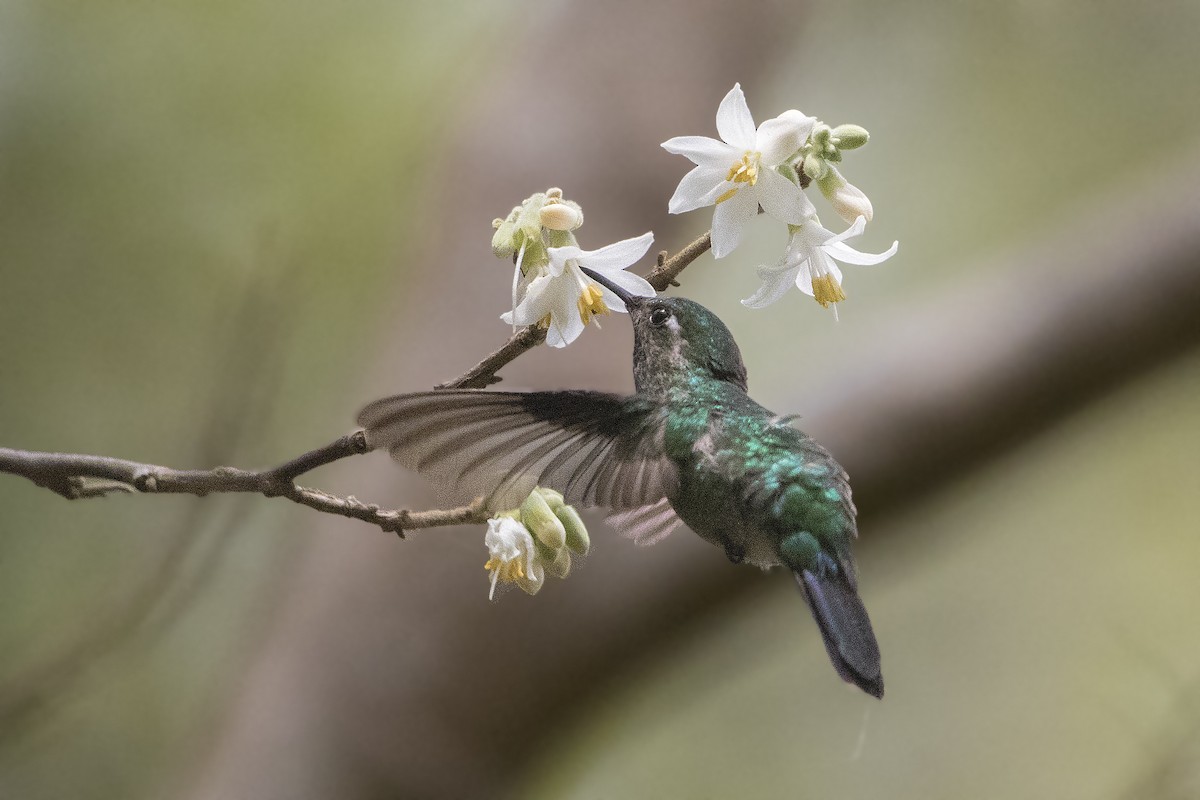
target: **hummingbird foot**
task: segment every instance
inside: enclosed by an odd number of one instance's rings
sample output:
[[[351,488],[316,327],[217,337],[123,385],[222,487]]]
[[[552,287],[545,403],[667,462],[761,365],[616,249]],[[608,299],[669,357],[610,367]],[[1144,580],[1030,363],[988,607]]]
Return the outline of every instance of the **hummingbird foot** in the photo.
[[[725,554],[729,561],[734,564],[738,564],[742,563],[745,557],[745,547],[739,544],[727,540],[724,544],[724,548]]]

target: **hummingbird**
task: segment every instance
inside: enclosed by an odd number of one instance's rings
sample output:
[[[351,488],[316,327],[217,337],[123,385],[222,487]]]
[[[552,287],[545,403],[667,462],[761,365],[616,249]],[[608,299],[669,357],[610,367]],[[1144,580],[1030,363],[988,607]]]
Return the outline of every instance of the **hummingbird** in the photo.
[[[868,614],[857,592],[857,576],[850,545],[857,536],[856,515],[847,474],[826,449],[791,424],[795,417],[776,415],[747,396],[747,373],[738,347],[726,325],[706,307],[685,298],[634,296],[585,266],[588,277],[612,291],[626,306],[635,334],[633,355],[634,395],[578,390],[519,392],[467,390],[443,390],[405,394],[375,401],[357,418],[374,447],[386,447],[400,465],[488,499],[490,509],[519,505],[535,484],[555,489],[570,503],[611,508],[609,521],[640,544],[652,544],[672,532],[681,522],[705,540],[721,548],[730,562],[790,569],[813,617],[838,676],[878,699],[883,695],[880,654]]]

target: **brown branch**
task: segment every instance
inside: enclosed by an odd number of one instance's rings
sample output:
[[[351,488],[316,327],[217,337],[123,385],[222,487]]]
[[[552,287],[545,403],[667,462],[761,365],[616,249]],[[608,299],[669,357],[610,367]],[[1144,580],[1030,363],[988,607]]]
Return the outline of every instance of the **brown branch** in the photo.
[[[361,520],[403,537],[405,530],[450,525],[485,522],[488,516],[481,499],[455,509],[421,511],[382,509],[377,505],[363,503],[352,496],[342,497],[319,490],[298,486],[293,479],[310,470],[349,456],[368,452],[370,448],[364,432],[360,430],[268,470],[251,471],[230,467],[219,467],[209,470],[178,470],[167,467],[102,456],[39,452],[0,448],[0,471],[24,477],[69,499],[101,496],[112,491],[153,494],[189,494],[200,496],[216,493],[256,493],[268,497],[282,497],[315,510]]]
[[[683,248],[680,252],[669,258],[660,255],[659,263],[646,278],[657,291],[665,291],[669,286],[673,285],[677,277],[683,270],[700,256],[709,250],[711,246],[711,233],[707,232]]]
[[[457,379],[436,385],[436,389],[484,388],[501,380],[495,373],[525,352],[542,343],[546,337],[546,330],[537,325],[530,325],[518,329],[502,347],[481,361]]]
[[[382,509],[377,505],[363,503],[352,496],[344,497],[297,485],[294,479],[314,469],[373,449],[362,429],[269,469],[256,471],[220,466],[209,470],[183,470],[103,456],[42,452],[0,448],[0,471],[21,476],[70,500],[99,497],[115,492],[157,494],[257,493],[267,497],[283,497],[318,511],[358,519],[403,536],[405,530],[450,525],[485,522],[488,517],[482,497],[464,507],[423,511],[400,509]],[[546,331],[536,324],[517,329],[504,345],[456,379],[437,385],[437,389],[483,388],[499,381],[498,371],[546,339]],[[708,232],[668,259],[664,251],[647,279],[659,291],[664,291],[687,266],[711,247],[711,238]]]

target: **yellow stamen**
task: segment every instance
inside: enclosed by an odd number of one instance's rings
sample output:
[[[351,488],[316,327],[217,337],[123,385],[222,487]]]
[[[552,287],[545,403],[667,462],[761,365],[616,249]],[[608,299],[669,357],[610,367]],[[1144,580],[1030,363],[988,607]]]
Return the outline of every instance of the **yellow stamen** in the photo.
[[[714,203],[719,204],[729,199],[734,196],[737,192],[737,187],[730,189],[718,197]]]
[[[539,320],[537,324],[539,328],[544,329],[549,329],[551,322],[551,314],[548,314]]]
[[[754,151],[745,151],[740,161],[734,163],[731,167],[726,180],[737,183],[748,183],[752,186],[756,185],[761,157],[761,153]]]
[[[514,582],[525,577],[524,567],[520,559],[515,559],[507,562],[494,558],[490,558],[485,565],[485,569],[497,572],[500,582]]]
[[[602,292],[595,284],[589,283],[582,291],[578,300],[578,306],[583,324],[587,325],[594,315],[608,315],[610,311],[602,299]]]
[[[840,285],[831,274],[813,277],[812,286],[815,300],[824,308],[828,308],[830,304],[845,300],[846,296]]]

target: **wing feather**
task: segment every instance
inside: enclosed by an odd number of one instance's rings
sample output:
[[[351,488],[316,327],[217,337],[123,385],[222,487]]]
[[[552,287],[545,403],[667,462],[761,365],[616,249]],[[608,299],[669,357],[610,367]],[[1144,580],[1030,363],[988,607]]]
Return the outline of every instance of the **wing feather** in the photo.
[[[631,539],[640,546],[651,546],[667,536],[682,523],[671,506],[669,500],[664,499],[656,503],[612,514],[607,518],[609,522],[619,529],[621,534]]]
[[[570,503],[624,509],[656,504],[676,490],[677,470],[662,450],[660,407],[644,398],[585,391],[533,392],[494,392],[462,390],[414,393],[382,399],[366,407],[358,417],[373,447],[388,449],[395,461],[465,494],[487,496],[491,508],[508,508],[521,502],[532,487],[539,484],[561,491]]]

